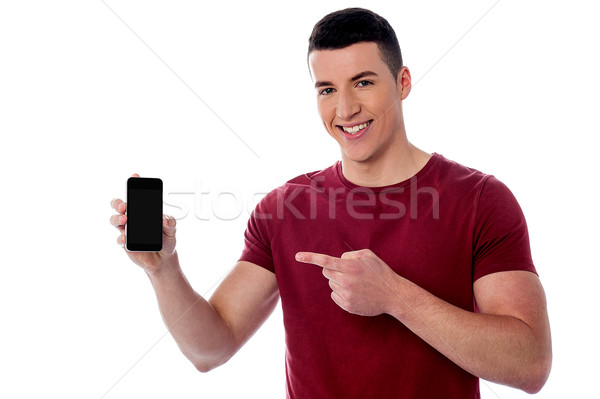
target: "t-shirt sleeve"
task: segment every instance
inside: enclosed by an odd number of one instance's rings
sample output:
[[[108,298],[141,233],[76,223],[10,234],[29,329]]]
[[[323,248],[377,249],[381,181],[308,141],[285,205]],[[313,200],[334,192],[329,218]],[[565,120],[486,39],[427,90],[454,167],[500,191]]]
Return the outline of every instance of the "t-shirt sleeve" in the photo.
[[[248,261],[264,268],[274,273],[275,271],[271,244],[273,236],[276,219],[276,201],[278,188],[267,194],[257,205],[251,214],[247,224],[247,227],[244,233],[244,246],[241,256],[238,261]]]
[[[522,270],[537,273],[532,260],[527,226],[523,212],[516,199],[508,187],[491,175],[486,180],[480,194],[475,219],[475,226],[473,248],[473,281],[492,273],[506,271]]]

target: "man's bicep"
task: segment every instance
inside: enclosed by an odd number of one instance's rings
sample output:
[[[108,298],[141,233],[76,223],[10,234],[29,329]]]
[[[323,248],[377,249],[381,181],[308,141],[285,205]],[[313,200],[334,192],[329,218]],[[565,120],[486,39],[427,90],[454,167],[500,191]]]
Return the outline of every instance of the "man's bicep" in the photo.
[[[493,273],[484,276],[476,280],[474,284],[474,291],[475,301],[480,313],[509,316],[520,319],[537,332],[541,334],[549,333],[549,327],[545,294],[538,276],[531,272],[518,270]]]
[[[274,310],[279,298],[279,293],[275,274],[253,263],[245,261],[238,261],[236,265],[219,286],[209,300],[211,304],[228,324],[232,334],[236,351],[252,336]]]

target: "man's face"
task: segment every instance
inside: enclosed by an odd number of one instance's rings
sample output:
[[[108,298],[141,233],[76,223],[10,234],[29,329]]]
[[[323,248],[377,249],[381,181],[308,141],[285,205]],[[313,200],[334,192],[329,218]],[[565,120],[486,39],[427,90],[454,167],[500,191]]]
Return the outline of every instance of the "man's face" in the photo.
[[[373,42],[361,42],[341,49],[312,51],[309,56],[309,63],[317,94],[318,111],[327,131],[338,143],[342,151],[342,156],[358,162],[373,161],[389,152],[396,140],[405,140],[402,111],[402,99],[406,97],[410,89],[410,74],[404,66],[401,70],[397,81],[381,58],[378,46]]]

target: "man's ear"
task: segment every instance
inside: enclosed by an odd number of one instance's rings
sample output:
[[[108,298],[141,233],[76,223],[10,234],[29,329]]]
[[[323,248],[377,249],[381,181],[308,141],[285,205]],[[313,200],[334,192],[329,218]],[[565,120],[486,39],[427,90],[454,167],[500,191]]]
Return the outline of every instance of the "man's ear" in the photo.
[[[412,81],[409,69],[404,65],[399,71],[397,77],[397,89],[399,90],[399,94],[402,100],[406,98],[410,92],[412,87]]]

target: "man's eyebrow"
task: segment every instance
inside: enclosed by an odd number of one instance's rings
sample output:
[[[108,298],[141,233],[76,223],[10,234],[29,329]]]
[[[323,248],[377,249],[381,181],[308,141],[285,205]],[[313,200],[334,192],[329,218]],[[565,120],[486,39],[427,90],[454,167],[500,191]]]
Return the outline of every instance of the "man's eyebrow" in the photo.
[[[377,78],[378,74],[372,71],[368,71],[363,71],[355,75],[351,78],[349,80],[350,82],[358,80],[367,77],[372,76]],[[333,86],[333,83],[329,81],[317,81],[315,84],[315,88],[317,88],[325,86]]]
[[[315,84],[315,88],[317,88],[325,86],[333,86],[333,83],[332,83],[328,81],[317,81]]]
[[[372,71],[368,71],[368,70],[359,73],[351,78],[350,81],[353,81],[361,79],[365,77],[373,76],[377,78],[378,74]]]

